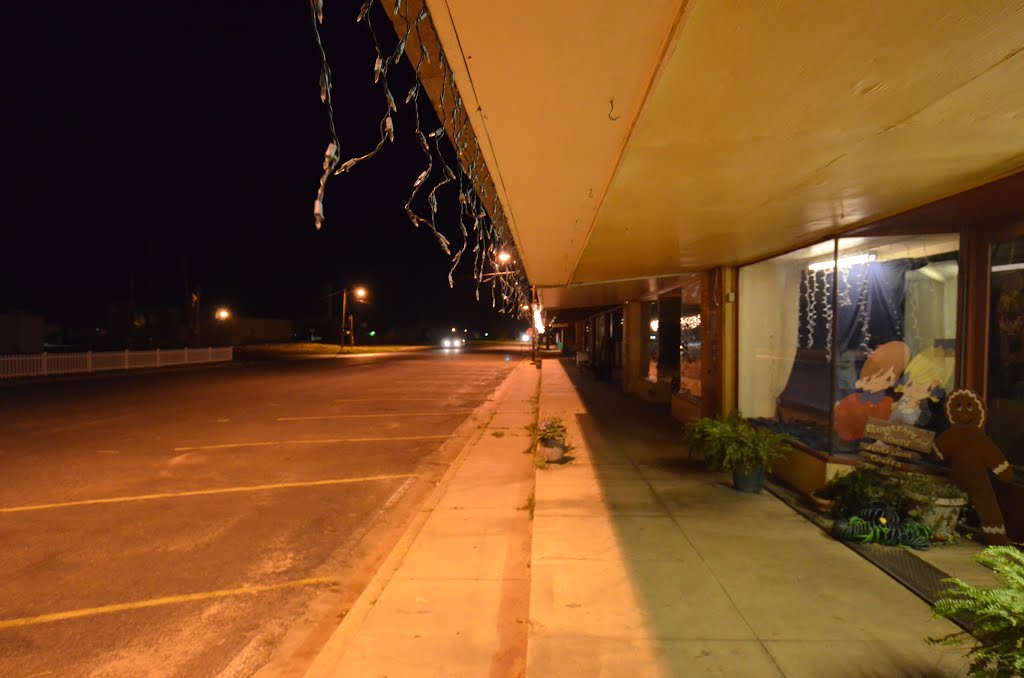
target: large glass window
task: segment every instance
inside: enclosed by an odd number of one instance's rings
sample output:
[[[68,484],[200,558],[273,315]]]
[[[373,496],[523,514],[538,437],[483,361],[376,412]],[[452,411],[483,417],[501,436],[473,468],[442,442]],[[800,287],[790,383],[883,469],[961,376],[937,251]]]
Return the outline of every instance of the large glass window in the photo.
[[[700,398],[702,394],[701,353],[701,307],[683,305],[680,320],[681,329],[680,350],[680,376],[679,393],[695,398]]]
[[[858,452],[869,419],[879,419],[937,431],[945,425],[940,411],[945,394],[953,387],[956,342],[959,241],[955,234],[872,238],[840,238],[740,269],[739,283],[739,407],[747,415],[816,449],[841,453]]]
[[[823,332],[815,332],[819,322],[817,315],[820,304],[814,300],[807,306],[806,284],[812,280],[807,264],[833,258],[834,244],[830,242],[800,250],[741,269],[739,277],[739,381],[738,404],[742,413],[817,449],[828,449],[831,395],[830,358]]]
[[[837,275],[828,276],[837,281],[834,316],[835,365],[834,370],[835,406],[833,413],[833,452],[858,452],[869,418],[939,432],[946,427],[943,404],[954,383],[956,356],[959,239],[955,234],[872,238],[841,238],[837,244]]]
[[[657,379],[657,369],[659,349],[658,342],[659,319],[658,312],[658,305],[656,301],[644,303],[643,310],[643,321],[647,328],[647,372],[642,377],[653,381]]]
[[[990,274],[989,350],[988,368],[989,434],[1013,464],[1024,464],[1024,238],[996,244],[992,250],[992,266]]]

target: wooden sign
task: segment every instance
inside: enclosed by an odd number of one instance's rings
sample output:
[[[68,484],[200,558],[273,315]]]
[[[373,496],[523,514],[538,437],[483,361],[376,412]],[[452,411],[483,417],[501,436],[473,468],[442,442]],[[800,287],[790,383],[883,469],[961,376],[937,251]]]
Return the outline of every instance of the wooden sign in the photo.
[[[922,452],[927,454],[931,451],[935,435],[934,432],[909,425],[871,418],[869,418],[865,428],[864,436],[880,440],[889,444]]]

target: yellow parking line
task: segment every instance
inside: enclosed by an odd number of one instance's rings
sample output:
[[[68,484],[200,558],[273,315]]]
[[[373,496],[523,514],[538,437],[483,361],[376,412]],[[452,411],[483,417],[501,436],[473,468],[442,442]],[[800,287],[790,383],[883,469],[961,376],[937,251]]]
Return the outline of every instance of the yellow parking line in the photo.
[[[383,401],[387,402],[394,401],[425,401],[436,402],[440,399],[436,397],[396,397],[392,398],[384,397],[372,397],[370,398],[364,397],[352,398],[334,399],[333,402],[338,403],[360,402],[375,401]]]
[[[415,474],[406,473],[360,477],[270,484],[221,488],[178,492],[104,498],[45,504],[10,507],[0,507],[0,513],[11,513],[80,506],[152,500],[170,498],[246,492],[303,487],[309,487],[335,485],[382,480],[396,479],[413,477]]]
[[[174,452],[205,450],[225,449],[245,447],[257,447],[282,445],[322,444],[365,442],[424,440],[433,440],[450,438],[449,434],[434,435],[406,436],[383,437],[341,438],[301,440],[264,441],[191,446],[186,446],[173,448]]]
[[[384,413],[329,415],[309,416],[278,417],[276,421],[295,421],[328,420],[357,418],[408,417],[439,416],[444,416],[464,414],[470,414],[474,410],[452,410],[448,411],[407,413]]]
[[[20,627],[124,611],[241,595],[253,594],[280,589],[307,586],[336,584],[336,580],[324,578],[308,578],[267,585],[260,585],[233,589],[219,590],[172,596],[110,605],[59,612],[30,617],[0,620],[0,629]]]

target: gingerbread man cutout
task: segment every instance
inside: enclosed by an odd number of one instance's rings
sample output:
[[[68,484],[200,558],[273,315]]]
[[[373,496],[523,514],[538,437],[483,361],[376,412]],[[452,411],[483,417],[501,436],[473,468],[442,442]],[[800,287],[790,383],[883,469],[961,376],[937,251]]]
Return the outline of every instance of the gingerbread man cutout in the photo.
[[[989,471],[1004,479],[1011,480],[1013,473],[1008,461],[996,445],[988,438],[983,429],[986,413],[984,405],[978,395],[971,390],[961,389],[950,394],[945,405],[945,412],[951,427],[937,437],[934,444],[939,454],[951,461],[950,479],[969,495],[977,511],[987,543],[991,545],[1005,545],[1009,543],[1003,517],[988,475]]]

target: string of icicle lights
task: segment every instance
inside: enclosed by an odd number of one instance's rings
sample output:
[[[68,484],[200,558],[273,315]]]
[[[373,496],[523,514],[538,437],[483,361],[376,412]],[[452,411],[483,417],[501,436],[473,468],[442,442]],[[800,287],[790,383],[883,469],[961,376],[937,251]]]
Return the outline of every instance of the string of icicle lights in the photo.
[[[428,230],[451,261],[448,277],[449,285],[454,286],[453,274],[468,252],[472,260],[476,299],[480,300],[480,287],[489,283],[492,306],[501,312],[527,317],[532,300],[530,288],[520,264],[507,219],[493,187],[461,98],[455,86],[454,74],[448,63],[425,5],[412,17],[407,0],[394,0],[394,15],[403,22],[404,31],[395,26],[400,41],[392,52],[384,50],[369,15],[375,0],[365,0],[355,20],[367,26],[375,47],[374,80],[382,89],[384,106],[377,142],[367,153],[343,159],[333,108],[331,71],[320,33],[324,15],[323,0],[310,0],[313,29],[321,60],[320,88],[322,100],[327,110],[330,135],[314,207],[314,221],[318,231],[325,224],[324,201],[327,182],[331,176],[349,172],[359,164],[374,157],[387,143],[394,141],[396,131],[393,115],[398,109],[389,78],[390,69],[401,59],[410,38],[414,37],[420,48],[412,66],[416,79],[400,105],[412,105],[416,124],[414,133],[424,157],[425,167],[413,183],[405,211],[412,224]],[[422,91],[421,70],[426,64],[436,64],[441,76],[439,100],[440,127],[426,132],[421,127],[420,96]],[[457,203],[460,242],[456,246],[438,230],[436,219],[443,199],[454,194],[458,188]],[[442,151],[442,142],[451,144],[459,161],[451,165]],[[422,214],[414,204],[424,193],[427,208]],[[423,37],[429,35],[437,49],[432,54]],[[485,206],[489,203],[493,205],[489,215]],[[427,191],[432,180],[437,182]]]

